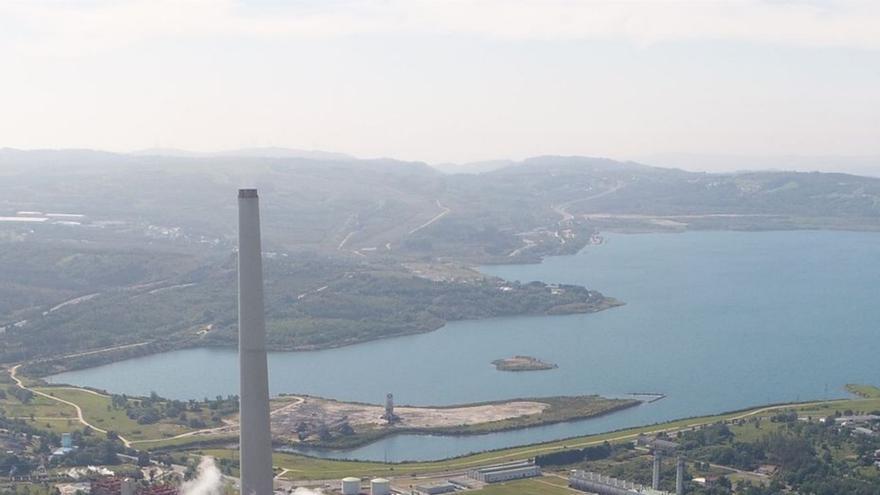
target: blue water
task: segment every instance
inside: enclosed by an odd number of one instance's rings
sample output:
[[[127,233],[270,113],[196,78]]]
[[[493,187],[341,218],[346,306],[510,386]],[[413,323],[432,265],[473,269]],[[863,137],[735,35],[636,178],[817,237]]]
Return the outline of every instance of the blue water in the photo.
[[[632,392],[661,392],[666,399],[597,419],[479,436],[453,437],[401,435],[350,451],[314,453],[330,457],[396,461],[438,459],[472,452],[555,439],[775,402],[843,397],[845,383],[880,383],[878,326],[880,322],[880,233],[804,231],[800,232],[693,232],[681,234],[608,235],[606,245],[589,247],[577,255],[551,258],[540,264],[483,267],[484,272],[525,282],[534,280],[585,285],[626,302],[625,306],[590,315],[506,318],[452,323],[436,332],[369,343],[345,348],[305,353],[271,353],[270,359],[271,392],[296,392],[341,399],[381,403],[386,392],[393,392],[398,403],[422,405],[462,403],[521,397],[585,394],[619,396]],[[237,362],[234,350],[189,349],[53,376],[50,380],[134,394],[153,392],[180,399],[237,393]],[[496,372],[490,361],[516,354],[529,354],[559,365],[559,369],[532,373]]]

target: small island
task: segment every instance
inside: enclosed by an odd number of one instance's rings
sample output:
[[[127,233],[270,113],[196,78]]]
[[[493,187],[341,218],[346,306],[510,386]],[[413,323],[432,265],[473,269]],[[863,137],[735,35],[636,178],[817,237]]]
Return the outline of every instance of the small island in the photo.
[[[520,372],[525,371],[534,371],[554,369],[558,368],[558,364],[548,363],[534,357],[521,355],[517,355],[509,358],[495,360],[491,363],[500,371]]]

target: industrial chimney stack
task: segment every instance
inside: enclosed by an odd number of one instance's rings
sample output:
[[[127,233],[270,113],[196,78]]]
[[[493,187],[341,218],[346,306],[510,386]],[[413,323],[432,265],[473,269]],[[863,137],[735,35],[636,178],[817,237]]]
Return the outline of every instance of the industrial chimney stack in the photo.
[[[662,455],[661,451],[657,448],[655,448],[653,455],[652,489],[659,490],[660,486],[660,479],[661,471]]]
[[[240,388],[240,475],[242,495],[271,495],[273,491],[272,452],[270,426],[267,357],[266,353],[260,227],[259,201],[256,189],[240,189],[238,197],[239,217],[239,248],[238,257]]]
[[[676,464],[676,495],[684,495],[684,479],[685,461],[683,456],[678,456]]]

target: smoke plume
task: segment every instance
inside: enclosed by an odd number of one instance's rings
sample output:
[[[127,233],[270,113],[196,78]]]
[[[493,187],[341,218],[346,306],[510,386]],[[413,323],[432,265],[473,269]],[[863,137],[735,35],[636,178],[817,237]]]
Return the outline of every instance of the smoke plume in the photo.
[[[180,493],[183,495],[221,495],[223,486],[222,479],[222,474],[216,465],[213,458],[206,456],[201,459],[197,469],[197,473],[195,478],[182,484]]]

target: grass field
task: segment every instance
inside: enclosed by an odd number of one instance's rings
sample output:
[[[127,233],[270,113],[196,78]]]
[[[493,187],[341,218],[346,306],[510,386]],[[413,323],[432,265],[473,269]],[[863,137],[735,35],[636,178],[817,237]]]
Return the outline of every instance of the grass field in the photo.
[[[812,403],[801,405],[794,405],[780,408],[772,413],[791,411],[796,412],[799,417],[809,417],[814,419],[823,418],[847,411],[851,411],[857,414],[866,414],[872,412],[880,411],[880,397],[875,398],[846,400]],[[783,423],[773,423],[769,421],[762,421],[757,429],[754,424],[746,424],[739,426],[730,426],[731,430],[735,433],[738,438],[744,441],[751,441],[784,426]],[[761,418],[766,420],[773,414],[769,414]],[[869,389],[874,387],[865,387]]]
[[[32,400],[26,404],[19,401],[10,395],[5,399],[0,401],[0,407],[4,410],[7,417],[25,419],[33,416],[36,418],[69,418],[76,421],[76,413],[73,407],[56,402],[50,399],[38,396],[34,396]]]
[[[846,389],[850,392],[863,398],[880,398],[880,387],[870,385],[852,384],[846,385]]]
[[[216,413],[204,403],[198,410],[185,410],[185,419],[164,417],[153,423],[141,424],[129,417],[125,408],[114,407],[111,396],[91,390],[67,386],[50,386],[41,381],[16,373],[19,365],[0,372],[0,387],[8,392],[0,400],[0,412],[7,417],[24,420],[33,427],[57,433],[68,432],[84,428],[88,425],[103,432],[115,432],[127,443],[162,441],[185,443],[192,440],[172,438],[179,435],[198,430],[184,424],[188,420],[196,419],[208,426],[215,422],[211,418]],[[25,404],[8,391],[18,389],[17,380],[34,394]],[[141,399],[129,398],[128,406],[138,406]],[[77,412],[77,406],[82,411],[82,421]]]
[[[785,423],[780,423],[768,421],[762,421],[756,425],[755,423],[748,423],[741,425],[730,425],[729,428],[738,441],[747,442],[756,441],[773,432],[777,431],[783,427]]]
[[[191,431],[191,429],[180,425],[160,422],[146,425],[142,425],[127,417],[126,412],[122,409],[115,409],[111,407],[111,401],[110,397],[78,389],[54,387],[45,387],[35,389],[50,395],[76,404],[80,406],[86,421],[99,428],[109,431],[114,431],[129,440],[140,440],[175,435]]]
[[[880,396],[872,398],[866,399],[847,400],[813,404],[801,406],[794,406],[790,408],[797,411],[800,416],[811,416],[815,418],[831,416],[836,412],[842,412],[846,410],[850,410],[859,413],[867,413],[873,411],[880,411]]]
[[[110,397],[83,389],[60,387],[44,387],[33,387],[34,391],[41,392],[65,401],[77,404],[82,410],[84,419],[90,424],[103,430],[113,431],[131,441],[170,437],[191,431],[191,428],[165,421],[147,425],[142,425],[127,417],[126,412],[122,409],[112,408]],[[6,399],[0,401],[0,406],[8,417],[23,419],[35,427],[59,433],[81,429],[85,427],[79,421],[74,407],[36,394],[31,401],[25,404],[8,394]]]

